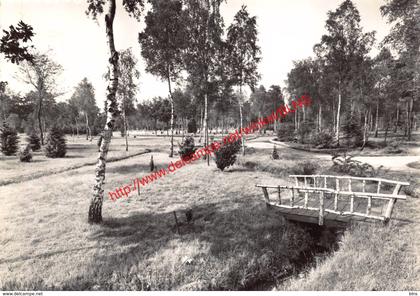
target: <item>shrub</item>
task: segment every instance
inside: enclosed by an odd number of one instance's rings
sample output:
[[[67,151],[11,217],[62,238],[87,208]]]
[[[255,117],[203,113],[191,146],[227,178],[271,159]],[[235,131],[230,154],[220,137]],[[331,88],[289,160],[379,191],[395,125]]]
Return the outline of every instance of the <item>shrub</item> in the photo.
[[[374,167],[368,164],[352,159],[352,156],[345,156],[347,155],[341,156],[337,155],[332,157],[333,165],[331,168],[332,171],[358,177],[375,177],[379,175],[382,169],[382,165],[375,171]]]
[[[357,147],[362,145],[363,141],[363,129],[358,119],[354,116],[350,116],[345,119],[343,127],[343,132],[347,140],[347,146],[350,147]]]
[[[150,167],[150,171],[153,172],[155,169],[154,160],[153,159],[153,155],[151,155],[150,164],[149,162]]]
[[[333,134],[330,131],[324,130],[323,131],[314,133],[311,140],[312,144],[318,148],[330,148],[333,146],[334,138]]]
[[[194,137],[192,136],[186,136],[182,142],[179,146],[179,154],[183,160],[188,159],[194,154],[195,150]]]
[[[294,137],[294,135],[293,126],[292,126],[288,124],[280,124],[277,131],[277,139],[281,141],[293,141]]]
[[[16,153],[18,149],[18,136],[16,130],[12,128],[5,122],[4,122],[2,127],[1,130],[1,150],[3,154],[8,156],[12,155]]]
[[[62,132],[59,128],[55,127],[52,127],[49,133],[47,138],[47,142],[45,148],[46,156],[52,158],[56,158],[63,157],[65,156],[67,147],[66,146],[66,141]]]
[[[19,156],[19,158],[21,162],[30,162],[32,159],[32,151],[30,143],[29,145],[28,143],[24,149],[20,151]]]
[[[396,154],[402,153],[404,150],[401,148],[400,147],[401,143],[397,141],[391,141],[387,146],[384,151],[387,153]]]
[[[29,143],[29,145],[32,151],[37,151],[41,149],[41,144],[39,136],[34,132],[32,132],[28,137],[27,139]]]
[[[246,145],[245,150],[245,154],[247,155],[256,153],[256,149],[252,147],[247,147]]]
[[[240,151],[241,147],[241,141],[239,140],[232,143],[230,143],[223,145],[220,149],[215,152],[215,161],[218,168],[223,171],[226,168],[234,164],[236,160],[236,154]]]
[[[195,120],[194,118],[188,122],[187,127],[187,132],[189,133],[193,133],[194,135],[197,131],[197,125]]]
[[[275,145],[274,144],[272,154],[272,158],[275,160],[280,158]]]
[[[300,143],[304,144],[307,140],[307,139],[310,134],[312,130],[312,128],[311,124],[306,122],[302,122],[296,132],[296,134]]]
[[[297,175],[312,175],[316,173],[320,167],[319,166],[317,163],[309,161],[303,161],[305,162],[300,162],[298,163],[292,168],[291,169],[292,174]]]

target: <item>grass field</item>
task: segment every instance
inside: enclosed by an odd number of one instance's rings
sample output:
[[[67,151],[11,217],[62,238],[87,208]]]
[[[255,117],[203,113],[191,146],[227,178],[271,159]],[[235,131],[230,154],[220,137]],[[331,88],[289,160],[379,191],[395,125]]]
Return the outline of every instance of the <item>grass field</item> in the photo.
[[[396,217],[405,216],[417,222],[394,221],[389,227],[367,225],[356,226],[342,233],[320,233],[317,229],[289,223],[266,209],[260,189],[254,186],[258,183],[288,183],[286,176],[304,161],[316,162],[320,170],[329,166],[329,160],[303,152],[279,149],[281,160],[270,160],[271,149],[251,149],[246,157],[239,156],[238,164],[223,172],[219,171],[212,161],[209,168],[203,160],[187,166],[141,189],[140,197],[136,193],[113,202],[106,198],[103,209],[104,222],[101,226],[87,224],[87,214],[94,177],[94,165],[83,165],[96,159],[96,145],[81,139],[73,141],[69,139],[69,158],[54,160],[35,155],[33,164],[21,164],[14,158],[0,159],[0,177],[14,182],[0,187],[1,206],[0,213],[0,290],[207,290],[326,289],[331,290],[390,289],[394,290],[419,289],[415,239],[419,218],[419,199],[410,199],[397,205]],[[142,137],[131,140],[130,155],[152,149],[152,152],[112,162],[107,165],[106,193],[148,173],[150,154],[158,167],[165,167],[172,160],[168,156],[168,138]],[[121,138],[116,137],[112,143],[110,156],[116,158],[126,156]],[[184,212],[192,208],[193,220],[187,224]],[[180,236],[175,227],[174,210],[180,222]],[[28,179],[32,174],[38,174],[35,179]],[[53,174],[58,169],[66,171]],[[75,164],[81,168],[72,169]]]

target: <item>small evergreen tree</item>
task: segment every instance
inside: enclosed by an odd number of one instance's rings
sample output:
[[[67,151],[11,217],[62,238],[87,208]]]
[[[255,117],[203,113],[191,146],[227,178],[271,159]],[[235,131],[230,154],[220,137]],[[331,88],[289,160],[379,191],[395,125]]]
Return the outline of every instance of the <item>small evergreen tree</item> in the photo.
[[[215,152],[215,161],[218,168],[223,171],[226,168],[234,164],[236,160],[236,154],[240,152],[241,146],[241,141],[239,140],[232,143],[227,144],[223,145],[220,149]]]
[[[32,153],[31,144],[27,144],[25,148],[24,149],[20,151],[19,156],[21,162],[30,162],[32,159]]]
[[[188,159],[190,158],[195,151],[194,137],[192,136],[186,136],[183,141],[179,146],[179,154],[183,160]]]
[[[47,143],[45,148],[46,156],[52,158],[56,158],[63,157],[65,156],[67,147],[66,146],[66,141],[62,132],[59,128],[55,127],[52,127],[48,135],[47,139]]]
[[[187,127],[187,132],[189,133],[193,133],[194,135],[197,131],[197,125],[195,120],[193,117],[193,119],[189,121]]]
[[[1,150],[3,154],[8,156],[12,155],[16,153],[18,149],[18,136],[16,130],[12,128],[5,122],[3,122],[3,125],[1,129]]]
[[[280,158],[275,145],[274,145],[272,154],[272,158],[275,160],[279,159]]]
[[[39,136],[33,131],[32,131],[30,135],[29,135],[27,139],[29,143],[29,145],[32,151],[37,151],[41,149],[41,144]]]
[[[153,159],[153,155],[151,155],[150,164],[150,170],[152,173],[155,169],[155,167]]]

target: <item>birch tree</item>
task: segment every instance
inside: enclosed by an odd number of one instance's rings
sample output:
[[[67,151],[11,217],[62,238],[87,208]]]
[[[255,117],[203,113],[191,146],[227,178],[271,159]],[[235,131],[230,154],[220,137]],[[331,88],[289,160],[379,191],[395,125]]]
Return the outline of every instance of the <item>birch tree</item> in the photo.
[[[120,107],[125,141],[125,148],[128,152],[128,116],[134,112],[134,107],[135,97],[138,91],[137,81],[140,76],[140,72],[136,68],[138,62],[131,49],[129,48],[120,52],[119,60],[118,73],[118,84],[116,97]],[[109,80],[109,73],[106,73],[105,78]]]
[[[190,76],[190,80],[194,83],[195,88],[200,97],[202,96],[204,100],[204,109],[203,128],[199,127],[204,131],[204,146],[209,145],[208,128],[209,95],[211,91],[211,85],[216,79],[217,71],[220,66],[219,54],[222,47],[223,19],[220,13],[220,5],[223,0],[185,0],[186,8],[186,13],[187,47],[184,56],[186,64],[186,68]],[[208,166],[210,158],[206,156]]]
[[[92,140],[92,135],[91,126],[93,126],[94,121],[99,111],[98,107],[96,106],[95,95],[94,89],[92,84],[85,78],[76,86],[75,91],[69,101],[70,106],[73,110],[77,110],[77,117],[81,116],[83,121],[85,121],[86,137],[86,141],[90,137]]]
[[[171,81],[176,81],[179,77],[180,73],[183,68],[183,53],[186,47],[185,14],[182,8],[182,2],[178,0],[151,0],[152,8],[145,17],[146,27],[143,32],[139,34],[139,41],[142,48],[141,53],[147,64],[146,69],[150,73],[159,77],[168,83],[169,99],[171,106],[171,116],[170,123],[171,137],[170,152],[169,156],[173,158],[174,142],[173,144],[174,124],[174,101]]]
[[[322,36],[320,43],[315,45],[314,50],[318,57],[324,59],[326,66],[326,70],[334,73],[335,89],[338,96],[337,102],[336,121],[336,139],[337,145],[339,145],[340,125],[342,108],[343,96],[347,87],[349,82],[353,79],[352,75],[353,71],[364,59],[372,46],[374,39],[374,32],[367,33],[363,33],[360,24],[360,15],[358,11],[351,0],[346,0],[334,11],[329,11],[326,23],[326,27],[328,34]]]
[[[239,96],[238,100],[240,119],[240,125],[239,130],[242,130],[243,124],[243,114],[242,110],[243,98],[243,94],[242,87],[247,84],[251,89],[253,91],[257,82],[260,77],[257,71],[257,67],[260,60],[260,49],[257,44],[258,38],[257,25],[255,16],[251,17],[249,14],[245,5],[244,4],[236,14],[232,24],[229,26],[227,34],[227,45],[228,55],[227,62],[230,72],[230,78],[233,85],[239,86]],[[242,147],[242,154],[245,155],[245,137],[241,137]]]
[[[110,143],[115,122],[119,114],[118,105],[116,98],[116,94],[118,86],[118,65],[119,55],[115,48],[113,26],[116,10],[116,0],[87,0],[88,5],[87,14],[95,19],[100,15],[105,13],[104,19],[106,36],[108,51],[108,68],[109,76],[105,102],[106,108],[106,121],[103,133],[104,135],[100,146],[98,159],[95,172],[95,183],[93,187],[93,194],[89,208],[88,219],[89,223],[100,223],[102,220],[102,208],[104,193],[104,186],[107,156]],[[139,20],[143,9],[143,0],[123,0],[122,5],[129,15]]]
[[[20,66],[20,71],[24,82],[32,86],[35,90],[37,94],[37,108],[36,115],[38,123],[38,127],[40,132],[41,144],[44,145],[44,130],[42,122],[43,114],[43,104],[44,100],[47,95],[57,96],[58,95],[55,91],[56,81],[57,77],[62,73],[62,66],[53,61],[46,53],[41,53],[35,52],[31,60],[23,62]]]
[[[415,107],[419,105],[414,102],[420,101],[420,2],[417,0],[387,0],[385,5],[380,8],[382,14],[392,26],[391,30],[384,40],[383,44],[392,46],[399,54],[399,63],[402,67],[399,67],[400,77],[400,87],[403,91],[399,94],[406,103],[407,108],[406,125],[406,133],[409,141],[411,138],[411,132],[413,124]]]

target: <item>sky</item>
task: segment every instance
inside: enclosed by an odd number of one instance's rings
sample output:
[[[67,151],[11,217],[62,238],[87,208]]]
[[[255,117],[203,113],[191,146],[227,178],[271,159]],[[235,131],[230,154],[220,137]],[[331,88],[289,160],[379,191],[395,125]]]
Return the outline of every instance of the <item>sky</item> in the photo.
[[[63,66],[64,70],[58,80],[57,90],[64,93],[57,101],[64,101],[70,98],[76,85],[86,76],[92,83],[96,92],[96,99],[98,106],[103,107],[106,85],[103,75],[106,70],[108,56],[106,43],[105,28],[102,17],[96,22],[85,15],[87,5],[85,0],[0,0],[0,29],[5,29],[11,24],[15,25],[21,20],[31,25],[36,33],[32,43],[40,52],[49,51],[52,58]],[[257,17],[257,21],[262,58],[258,69],[261,75],[260,83],[267,88],[274,83],[284,88],[287,74],[293,66],[293,61],[313,56],[313,45],[319,42],[322,35],[326,33],[325,26],[328,11],[336,9],[342,1],[334,0],[228,0],[220,6],[226,28],[231,23],[236,12],[245,4],[250,14]],[[137,40],[138,34],[145,26],[129,16],[121,7],[122,0],[117,0],[117,10],[114,25],[115,46],[118,51],[131,47],[139,62],[138,67],[140,74],[138,101],[150,99],[156,96],[168,96],[167,84],[145,72],[145,65],[140,54],[140,46]],[[376,30],[376,46],[388,34],[390,26],[380,15],[379,7],[385,3],[380,0],[353,0],[361,15],[361,22],[364,32]],[[8,81],[10,89],[23,94],[32,89],[22,81],[18,67],[6,61],[0,55],[0,81]],[[379,51],[375,47],[370,55],[374,55]]]

